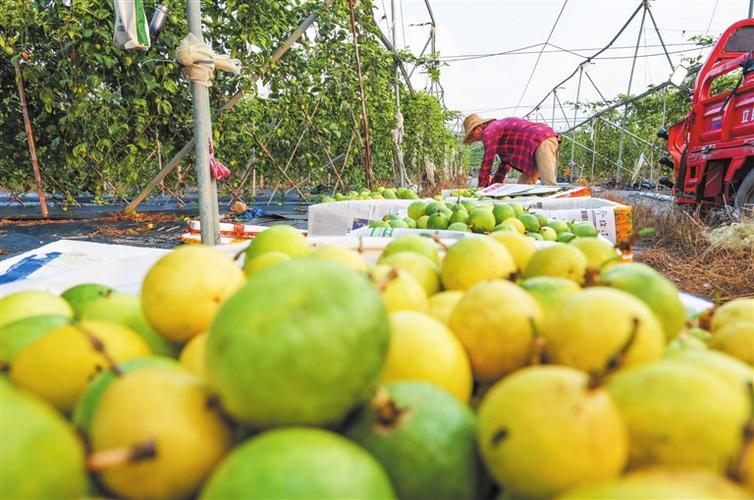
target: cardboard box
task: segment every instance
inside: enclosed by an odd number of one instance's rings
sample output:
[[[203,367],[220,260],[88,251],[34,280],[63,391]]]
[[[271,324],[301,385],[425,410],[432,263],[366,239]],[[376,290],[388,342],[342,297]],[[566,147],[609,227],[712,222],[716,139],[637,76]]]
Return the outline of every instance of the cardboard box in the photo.
[[[310,206],[308,212],[308,233],[313,236],[343,236],[355,229],[366,226],[371,221],[379,220],[388,215],[406,216],[408,205],[417,200],[362,200],[360,201],[342,201]]]

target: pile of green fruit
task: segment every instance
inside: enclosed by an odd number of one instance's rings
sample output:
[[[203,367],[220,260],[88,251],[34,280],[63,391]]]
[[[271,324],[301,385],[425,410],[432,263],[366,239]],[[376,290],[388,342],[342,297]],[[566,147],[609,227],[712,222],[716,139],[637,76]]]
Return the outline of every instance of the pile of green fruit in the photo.
[[[382,199],[418,199],[417,191],[404,187],[393,188],[385,187],[380,187],[374,191],[370,191],[366,189],[362,189],[359,191],[349,191],[345,193],[337,192],[332,196],[325,196],[314,199],[314,203],[329,203],[337,201],[371,200]]]
[[[536,214],[524,209],[521,204],[516,202],[488,204],[479,204],[469,201],[461,201],[457,203],[450,203],[439,200],[417,200],[409,205],[406,217],[401,218],[395,215],[388,215],[382,220],[370,222],[369,227],[376,228],[384,227],[456,231],[486,234],[505,231],[514,231],[536,240],[568,242],[576,238],[595,237],[599,234],[593,223],[589,221],[578,222],[573,221],[551,220],[542,214]]]
[[[358,251],[336,246],[316,246],[290,226],[275,226],[259,234],[245,250],[243,267],[213,248],[192,244],[164,254],[146,274],[139,297],[94,284],[77,285],[59,296],[43,291],[21,291],[0,298],[0,397],[2,497],[13,498],[150,497],[247,498],[469,498],[751,498],[754,493],[754,450],[752,382],[754,375],[754,297],[734,300],[689,319],[674,285],[647,265],[617,263],[614,249],[596,237],[578,240],[598,243],[554,245],[538,250],[534,241],[515,231],[462,239],[448,247],[418,234],[392,239],[373,265]]]

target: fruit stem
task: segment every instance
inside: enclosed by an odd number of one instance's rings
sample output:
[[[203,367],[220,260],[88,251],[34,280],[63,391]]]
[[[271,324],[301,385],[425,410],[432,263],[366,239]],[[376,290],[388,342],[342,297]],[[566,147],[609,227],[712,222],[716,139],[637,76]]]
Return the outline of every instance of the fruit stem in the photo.
[[[233,258],[233,261],[237,261],[246,251],[250,245],[249,243],[249,245],[236,253]]]
[[[86,466],[89,471],[98,472],[113,467],[126,464],[133,463],[147,459],[154,458],[157,454],[156,442],[152,439],[129,446],[96,452],[88,457]]]
[[[588,287],[597,286],[600,284],[600,270],[590,267],[588,267],[585,272],[584,287]]]
[[[105,344],[95,335],[87,330],[78,323],[77,327],[88,339],[93,349],[101,355],[105,359],[108,364],[110,369],[118,376],[122,375],[122,370],[115,360],[107,351]]]
[[[375,287],[382,293],[386,287],[395,279],[399,276],[399,272],[397,267],[392,267],[390,271],[381,279],[376,283],[375,282]]]
[[[640,323],[638,318],[633,318],[631,331],[626,341],[619,351],[611,358],[608,361],[603,371],[592,374],[589,381],[588,388],[593,389],[599,387],[607,376],[621,367],[627,354],[637,337]]]
[[[431,239],[443,249],[443,250],[447,251],[449,247],[441,241],[441,240],[438,235],[435,234],[431,236]]]

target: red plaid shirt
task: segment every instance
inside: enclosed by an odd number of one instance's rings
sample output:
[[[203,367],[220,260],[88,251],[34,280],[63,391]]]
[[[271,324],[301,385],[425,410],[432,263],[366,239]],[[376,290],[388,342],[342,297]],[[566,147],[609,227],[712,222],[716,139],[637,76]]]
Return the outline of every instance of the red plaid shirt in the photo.
[[[532,176],[537,171],[534,154],[538,146],[547,138],[557,136],[556,132],[546,124],[530,122],[519,118],[511,117],[487,123],[482,133],[482,141],[484,148],[484,154],[479,173],[479,186],[483,187],[495,183],[503,183],[508,170],[512,167],[528,176]],[[491,169],[495,156],[500,156],[501,164],[491,181],[490,177]]]

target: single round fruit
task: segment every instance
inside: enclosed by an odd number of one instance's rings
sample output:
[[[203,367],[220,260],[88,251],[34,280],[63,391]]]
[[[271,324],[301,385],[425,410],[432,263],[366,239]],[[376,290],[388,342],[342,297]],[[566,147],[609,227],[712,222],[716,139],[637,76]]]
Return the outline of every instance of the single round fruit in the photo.
[[[429,218],[430,217],[425,215],[420,217],[417,220],[417,228],[420,229],[427,229],[427,225]]]
[[[453,226],[451,225],[458,223],[462,223],[465,225],[469,219],[469,215],[465,209],[461,208],[461,209],[454,211],[449,220],[449,225]]]
[[[567,243],[573,240],[577,237],[572,233],[569,231],[566,231],[559,233],[557,238],[556,241],[562,243]]]
[[[551,312],[561,305],[570,297],[581,290],[581,286],[569,279],[547,276],[540,276],[523,280],[519,285],[527,292],[538,302],[544,311]]]
[[[516,284],[502,280],[495,280],[480,283],[468,290],[455,307],[450,318],[450,328],[459,339],[468,353],[476,380],[493,381],[525,365],[531,356],[533,349],[533,340],[542,322],[544,314],[536,301]]]
[[[406,310],[425,312],[428,307],[428,299],[427,294],[421,283],[410,273],[396,266],[380,264],[372,270],[371,277],[381,295],[388,313]]]
[[[413,276],[422,287],[428,297],[438,292],[440,288],[439,268],[428,258],[420,254],[412,252],[399,252],[380,259],[378,263],[386,265],[398,267]]]
[[[97,411],[91,424],[90,441],[92,451],[96,453],[151,443],[154,447],[154,456],[104,469],[99,476],[108,489],[118,496],[131,498],[162,497],[174,498],[188,496],[200,486],[232,446],[232,436],[230,427],[217,410],[209,404],[209,394],[201,380],[182,369],[151,366],[135,370],[120,377],[108,386],[97,407]]]
[[[587,259],[587,267],[598,270],[605,270],[620,263],[620,256],[613,245],[610,242],[603,239],[587,237],[589,238],[578,238],[568,243],[580,250]]]
[[[508,224],[501,223],[494,227],[491,233],[502,232],[518,232],[514,227]]]
[[[13,386],[5,377],[0,377],[0,421],[2,425],[2,438],[0,442],[0,454],[3,458],[0,476],[3,498],[81,498],[85,496],[86,478],[84,449],[82,443],[69,423],[51,406]]]
[[[0,330],[0,362],[7,364],[12,364],[17,355],[34,342],[48,333],[58,328],[72,323],[72,318],[67,316],[53,315],[40,315],[27,317],[2,326]]]
[[[2,326],[27,317],[41,315],[56,315],[70,317],[74,316],[73,308],[62,298],[48,292],[31,290],[12,293],[0,298],[0,326]]]
[[[151,352],[145,341],[132,330],[118,324],[99,321],[83,321],[75,324],[60,327],[49,332],[29,345],[17,355],[11,367],[10,378],[13,382],[51,403],[64,412],[70,411],[92,377],[100,371],[110,367],[110,359],[116,363],[136,358],[149,356]]]
[[[716,309],[713,314],[711,324],[711,331],[715,331],[730,322],[745,321],[754,322],[754,298],[739,298],[728,302]]]
[[[520,273],[525,268],[531,258],[537,250],[535,243],[530,239],[516,232],[495,232],[490,235],[491,238],[505,246],[513,258],[517,269]]]
[[[389,222],[390,227],[393,228],[408,228],[408,224],[404,221],[399,219],[394,219]]]
[[[432,383],[446,390],[464,404],[469,401],[473,383],[469,359],[460,342],[444,324],[425,314],[407,311],[390,314],[390,326],[391,332],[390,345],[382,376],[382,382],[403,381],[423,381]]]
[[[377,382],[387,353],[390,333],[387,314],[381,297],[366,277],[341,264],[306,257],[263,271],[223,305],[210,330],[207,345],[206,369],[209,381],[227,412],[237,420],[258,427],[298,424],[314,425],[338,422],[348,411],[368,398],[369,392]]]
[[[309,499],[332,500],[348,498],[359,499],[391,499],[395,497],[389,478],[380,464],[365,450],[351,441],[335,433],[321,429],[292,427],[264,432],[238,446],[217,468],[204,487],[200,497],[207,500],[245,499]]]
[[[496,223],[495,217],[491,211],[484,208],[478,208],[470,212],[467,223],[473,232],[485,234],[491,232],[494,227],[495,227]]]
[[[183,348],[180,354],[179,359],[180,364],[188,371],[201,378],[206,380],[206,348],[208,333],[204,332],[193,337]]]
[[[523,234],[525,235],[524,236],[533,240],[544,241],[544,239],[542,235],[541,235],[537,232],[527,232]]]
[[[438,214],[442,208],[445,208],[445,204],[441,201],[430,201],[426,206],[424,215],[430,216]]]
[[[470,229],[465,223],[461,222],[457,222],[449,225],[447,229],[449,231],[471,232],[470,231]]]
[[[462,291],[445,291],[443,292],[437,293],[429,297],[429,305],[427,313],[429,315],[440,321],[448,327],[453,310],[464,294]]]
[[[707,343],[710,348],[724,352],[741,360],[751,366],[754,366],[754,321],[737,321],[733,322],[729,322],[715,331]]]
[[[449,221],[447,217],[441,214],[437,214],[430,216],[427,222],[427,229],[434,230],[446,230],[449,224]]]
[[[248,279],[260,271],[279,264],[290,261],[291,259],[287,254],[275,251],[268,251],[249,260],[244,260],[243,272]]]
[[[540,249],[531,257],[523,273],[523,278],[529,278],[537,276],[549,276],[560,277],[572,280],[579,284],[583,283],[585,276],[587,264],[587,258],[577,249],[568,245],[556,245]]]
[[[321,246],[316,248],[311,254],[311,257],[321,258],[335,262],[338,262],[352,268],[356,271],[364,273],[368,272],[368,267],[361,255],[356,251],[348,248],[335,246]]]
[[[544,241],[556,241],[558,236],[555,230],[546,226],[540,227],[539,233]]]
[[[161,258],[157,262],[148,272],[143,282],[141,294],[142,309],[147,320],[154,330],[170,341],[185,342],[195,335],[208,329],[222,303],[244,285],[246,278],[242,270],[235,265],[231,258],[210,247],[201,245],[188,245],[172,251]],[[246,259],[250,260],[259,253],[247,250]],[[260,233],[258,238],[270,230]]]
[[[526,229],[521,221],[516,218],[511,219],[507,219],[502,222],[502,225],[506,225],[512,227],[513,229],[523,235],[526,231]]]
[[[599,282],[606,286],[622,290],[635,296],[647,304],[656,315],[662,326],[666,337],[668,341],[676,337],[684,326],[686,319],[686,310],[680,299],[678,290],[673,283],[649,266],[639,263],[628,263],[614,266],[602,272]]]
[[[519,215],[517,218],[523,225],[526,231],[535,233],[539,231],[540,225],[538,218],[533,214],[524,213],[526,214]]]
[[[420,200],[418,200],[411,203],[407,208],[407,215],[413,219],[417,220],[426,213],[427,203]]]
[[[469,499],[481,497],[482,473],[477,455],[475,437],[476,432],[475,417],[469,407],[460,403],[444,391],[431,384],[420,382],[395,382],[378,391],[369,408],[363,410],[345,432],[346,436],[363,446],[382,464],[389,476],[399,498],[414,499]]]
[[[452,245],[447,251],[441,267],[441,280],[446,290],[467,290],[479,282],[494,279],[504,279],[516,272],[516,265],[511,254],[503,245],[488,237],[469,237],[461,240]]]
[[[662,355],[665,341],[664,333],[654,314],[643,302],[628,293],[605,287],[591,287],[572,295],[550,314],[540,334],[544,337],[548,357],[552,362],[581,369],[589,373],[599,375],[608,370],[659,360]]]
[[[597,237],[599,233],[595,226],[592,222],[588,221],[584,221],[578,223],[574,225],[571,232],[576,236],[581,238],[586,237]]]
[[[440,263],[440,256],[436,245],[431,239],[417,235],[405,235],[390,241],[381,254],[380,259],[396,253],[408,251],[418,253],[428,258],[438,266]]]
[[[551,220],[545,225],[555,230],[558,235],[559,235],[565,232],[569,232],[569,227],[565,221],[559,220]]]
[[[505,220],[515,218],[516,214],[511,206],[507,204],[495,204],[492,213],[495,217],[496,224],[501,224]]]
[[[478,419],[478,444],[488,470],[512,498],[527,497],[551,497],[575,486],[618,477],[626,462],[628,453],[628,435],[617,408],[604,389],[590,387],[588,375],[580,371],[564,367],[550,366],[536,366],[523,369],[501,380],[487,393],[480,405]]]
[[[751,405],[745,391],[734,389],[714,373],[705,372],[700,368],[678,362],[665,361],[639,366],[617,373],[608,381],[607,386],[611,396],[619,408],[631,436],[630,451],[630,467],[639,467],[657,464],[684,465],[701,465],[724,473],[741,446],[742,429],[750,417]]]
[[[292,258],[307,256],[310,252],[311,248],[305,236],[299,231],[291,226],[285,225],[275,225],[259,233],[251,242],[245,252],[245,259],[248,261],[264,253],[271,251],[281,252]]]
[[[91,283],[87,283],[74,286],[68,289],[61,294],[61,298],[67,301],[72,308],[74,313],[74,317],[78,319],[88,303],[96,299],[104,296],[114,290],[106,285]]]

